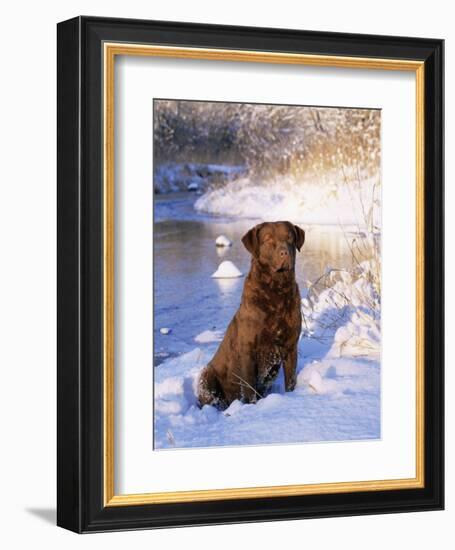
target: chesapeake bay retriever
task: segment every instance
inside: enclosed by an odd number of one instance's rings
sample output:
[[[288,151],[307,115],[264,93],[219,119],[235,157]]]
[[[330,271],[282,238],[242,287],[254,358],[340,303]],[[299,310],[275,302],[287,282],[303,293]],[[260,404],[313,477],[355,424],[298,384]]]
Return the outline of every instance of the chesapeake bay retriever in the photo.
[[[257,224],[243,236],[242,242],[252,256],[251,267],[245,282],[240,306],[228,327],[223,340],[213,358],[201,373],[198,384],[198,397],[200,406],[211,404],[219,408],[226,408],[235,398],[251,404],[267,393],[283,365],[286,391],[292,391],[296,383],[297,346],[301,328],[301,302],[299,290],[295,278],[295,268],[296,250],[300,251],[306,236],[302,229],[286,221]]]

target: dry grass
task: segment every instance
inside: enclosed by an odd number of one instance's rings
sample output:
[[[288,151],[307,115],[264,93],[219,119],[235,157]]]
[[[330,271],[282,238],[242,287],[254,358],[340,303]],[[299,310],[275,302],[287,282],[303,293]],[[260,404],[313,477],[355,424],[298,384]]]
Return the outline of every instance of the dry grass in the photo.
[[[333,342],[335,334],[339,328],[345,326],[356,315],[360,323],[378,333],[380,329],[381,309],[381,246],[380,229],[374,220],[379,220],[380,201],[379,184],[374,186],[373,193],[369,203],[363,204],[361,210],[363,218],[358,221],[356,235],[352,236],[344,227],[340,228],[351,255],[353,268],[349,269],[329,268],[314,281],[308,283],[307,292],[303,314],[304,335],[326,344]],[[343,355],[345,349],[350,346],[350,355],[352,355],[353,340],[360,356],[378,352],[378,342],[362,337],[357,334],[348,334],[346,338],[338,343],[340,355]],[[352,194],[358,193],[357,200],[361,197],[361,181],[355,179],[350,181],[345,177],[342,184],[352,186]]]
[[[380,162],[380,111],[365,109],[334,108],[191,101],[157,100],[154,104],[154,152],[156,165],[166,162],[191,162],[246,165],[252,177],[271,178],[280,175],[323,174],[339,167],[356,165],[361,167],[361,175],[373,173],[378,170]]]

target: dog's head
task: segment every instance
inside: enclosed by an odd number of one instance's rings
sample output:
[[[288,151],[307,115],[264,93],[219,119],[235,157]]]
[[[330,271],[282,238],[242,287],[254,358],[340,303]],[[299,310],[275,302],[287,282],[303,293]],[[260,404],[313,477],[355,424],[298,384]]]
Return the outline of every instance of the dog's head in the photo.
[[[296,251],[300,251],[305,241],[305,232],[299,227],[287,221],[281,221],[279,222],[268,222],[257,225],[251,229],[243,236],[242,241],[246,248],[261,265],[269,270],[273,273],[286,273],[294,270],[295,266]]]

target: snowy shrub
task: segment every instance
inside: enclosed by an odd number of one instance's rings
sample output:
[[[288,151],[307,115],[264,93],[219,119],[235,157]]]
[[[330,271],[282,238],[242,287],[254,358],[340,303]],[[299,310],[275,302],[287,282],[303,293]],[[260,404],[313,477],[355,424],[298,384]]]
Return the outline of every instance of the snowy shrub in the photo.
[[[362,261],[350,271],[329,268],[320,278],[309,286],[306,297],[302,301],[303,330],[301,335],[305,338],[310,338],[330,347],[327,356],[340,357],[355,357],[364,356],[379,358],[381,341],[380,332],[381,315],[380,304],[380,277],[379,268],[375,259]]]

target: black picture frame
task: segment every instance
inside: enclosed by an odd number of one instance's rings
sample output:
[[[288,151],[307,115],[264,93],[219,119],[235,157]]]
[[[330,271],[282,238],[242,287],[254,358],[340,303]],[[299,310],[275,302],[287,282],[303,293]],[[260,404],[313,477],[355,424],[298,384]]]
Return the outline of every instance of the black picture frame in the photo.
[[[58,386],[57,525],[79,533],[163,527],[405,512],[444,509],[444,307],[443,162],[444,158],[443,113],[444,44],[442,40],[272,29],[89,17],[78,17],[58,24],[58,129],[57,136],[58,158],[57,228],[58,274]],[[217,48],[424,61],[425,72],[424,214],[425,218],[424,355],[424,382],[425,484],[423,488],[262,498],[122,506],[104,506],[103,420],[103,222],[103,171],[102,46],[103,42],[122,42]]]

